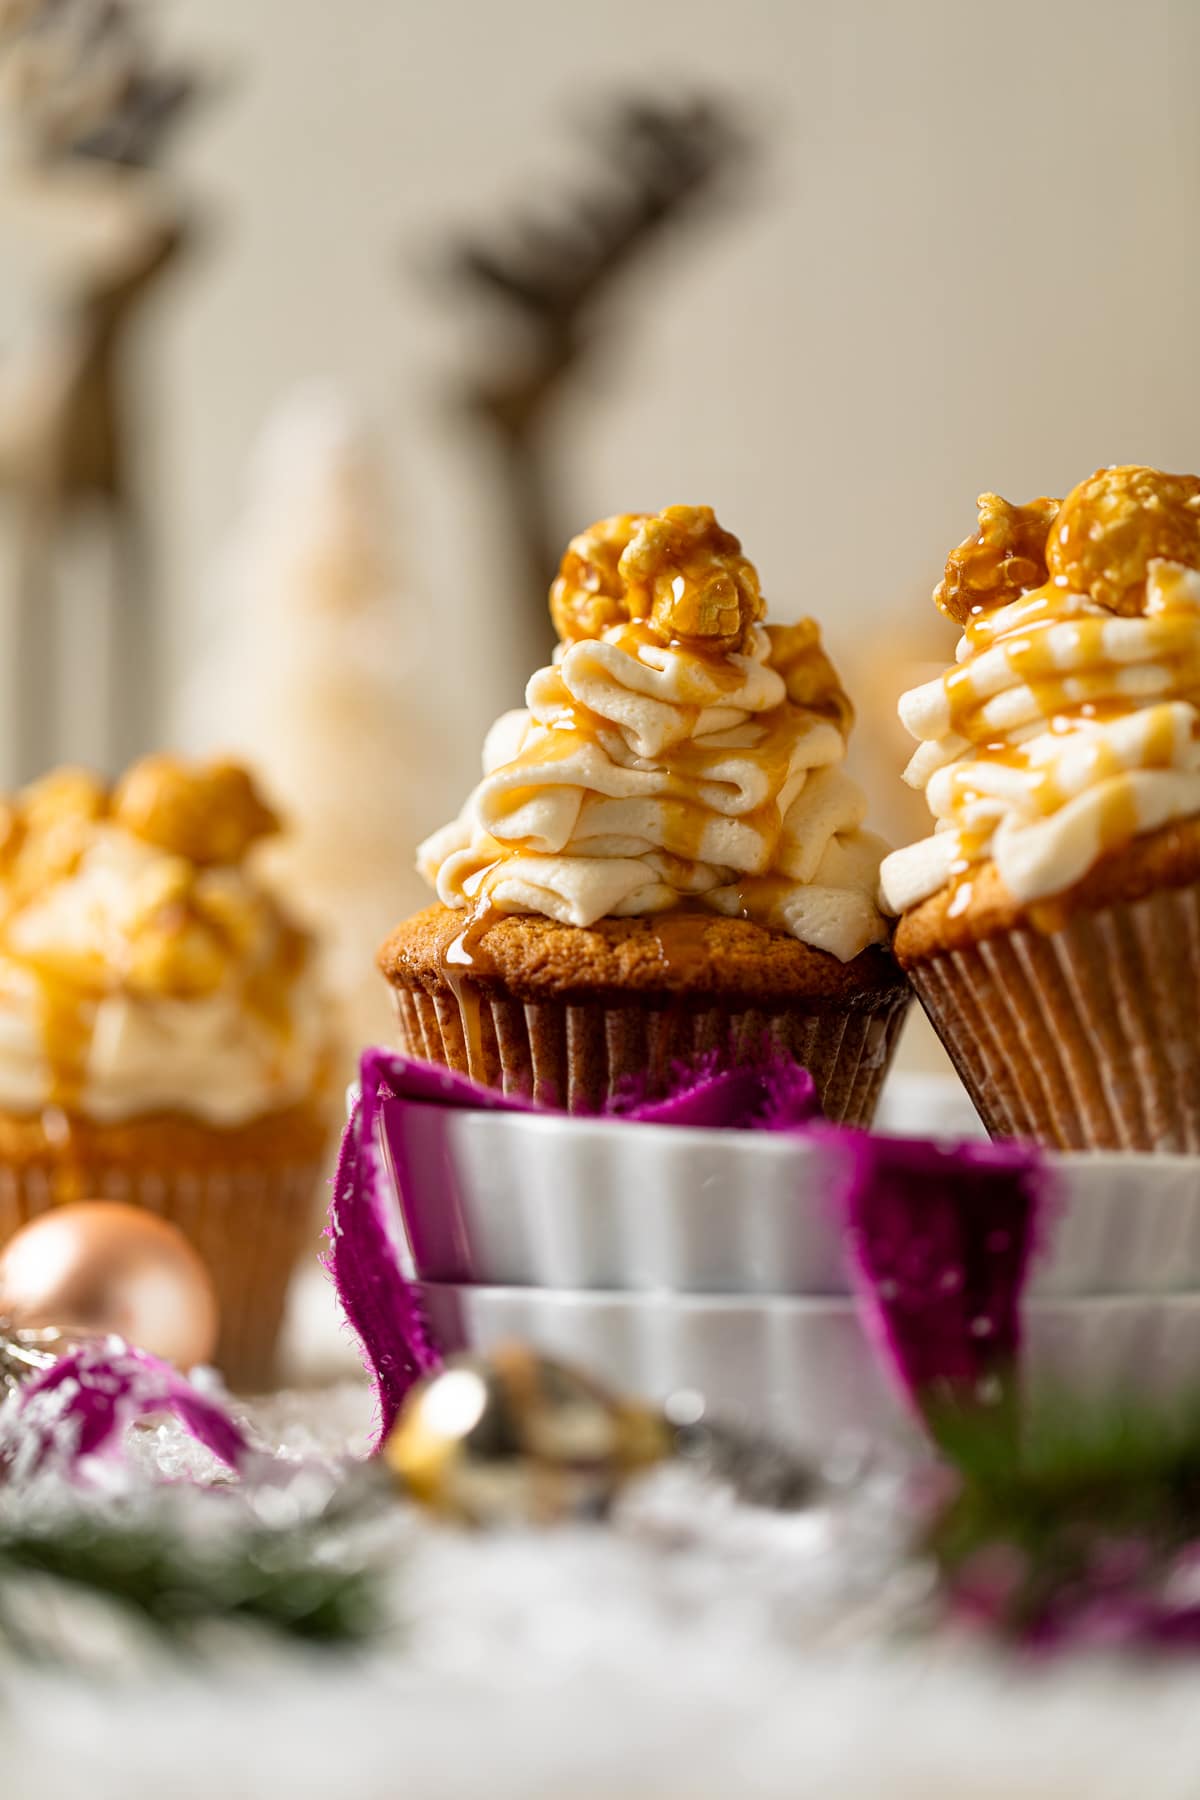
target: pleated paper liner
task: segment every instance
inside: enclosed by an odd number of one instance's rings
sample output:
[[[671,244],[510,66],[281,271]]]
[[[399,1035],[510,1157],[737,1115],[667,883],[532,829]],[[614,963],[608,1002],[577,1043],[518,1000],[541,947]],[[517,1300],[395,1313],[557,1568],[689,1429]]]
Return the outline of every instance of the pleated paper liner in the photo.
[[[1200,1153],[1200,885],[1159,890],[1146,898],[1073,913],[1061,929],[1046,934],[1023,926],[961,948],[942,951],[909,967],[913,986],[992,1136],[1027,1136],[1048,1147],[1070,1150],[1100,1149]]]
[[[299,1260],[314,1248],[314,1199],[324,1166],[325,1117],[307,1108],[239,1128],[213,1131],[194,1121],[133,1121],[109,1127],[91,1124],[73,1133],[69,1156],[48,1136],[39,1120],[0,1116],[0,1244],[36,1216],[71,1200],[104,1199],[136,1204],[176,1225],[205,1262],[214,1282],[220,1311],[220,1337],[216,1359],[231,1386],[247,1391],[269,1387],[274,1376],[288,1290]]]
[[[413,987],[394,987],[402,1049],[409,1055],[455,1069],[501,1091],[572,1112],[596,1112],[633,1082],[647,1099],[668,1090],[672,1068],[711,1056],[732,1061],[754,1057],[769,1047],[790,1057],[812,1075],[823,1110],[835,1122],[865,1126],[871,1120],[907,1008],[908,991],[893,988],[860,1000],[767,1009],[632,1000],[611,1005],[592,998],[576,1005],[563,998],[527,1003],[463,980],[456,995]]]

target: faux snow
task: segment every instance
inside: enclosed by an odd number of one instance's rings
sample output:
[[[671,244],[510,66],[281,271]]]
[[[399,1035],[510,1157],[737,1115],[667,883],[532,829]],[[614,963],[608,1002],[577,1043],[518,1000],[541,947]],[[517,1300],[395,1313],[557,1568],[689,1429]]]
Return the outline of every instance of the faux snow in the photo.
[[[93,1655],[84,1669],[0,1663],[0,1753],[6,1792],[25,1800],[255,1800],[343,1795],[359,1800],[616,1800],[729,1800],[733,1795],[913,1800],[1058,1796],[1118,1800],[1152,1789],[1157,1800],[1190,1800],[1200,1788],[1200,1729],[1191,1667],[1079,1661],[1031,1667],[956,1642],[907,1636],[929,1590],[926,1573],[906,1557],[894,1470],[880,1468],[846,1484],[833,1506],[790,1515],[759,1512],[683,1469],[666,1469],[632,1492],[609,1526],[487,1536],[457,1533],[401,1505],[371,1528],[390,1625],[379,1641],[359,1653],[314,1655],[232,1631],[185,1664],[99,1607],[71,1601],[63,1619],[63,1642]],[[296,1388],[246,1410],[251,1431],[290,1458],[334,1458],[361,1450],[371,1427],[366,1382],[348,1378],[323,1288],[305,1292],[296,1322],[311,1375],[344,1376],[322,1387]],[[220,1463],[169,1422],[133,1433],[134,1480],[220,1478]],[[857,1446],[847,1445],[843,1475],[859,1475]]]

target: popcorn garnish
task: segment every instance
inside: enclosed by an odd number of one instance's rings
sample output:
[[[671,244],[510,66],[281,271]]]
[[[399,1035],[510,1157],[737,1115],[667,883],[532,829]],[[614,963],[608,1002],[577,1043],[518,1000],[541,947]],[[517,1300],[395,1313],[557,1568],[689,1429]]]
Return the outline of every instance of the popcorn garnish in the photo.
[[[630,621],[626,583],[619,570],[621,558],[633,534],[650,516],[643,514],[621,514],[597,522],[571,540],[561,561],[559,572],[550,590],[549,605],[554,628],[562,643],[598,638],[608,628]]]
[[[549,610],[561,641],[566,643],[600,636],[607,628],[625,623],[643,623],[662,641],[717,653],[742,650],[750,629],[766,613],[755,568],[741,553],[740,541],[718,524],[711,507],[671,506],[658,515],[624,514],[602,521],[571,541],[551,590]]]
[[[1172,475],[1141,466],[1119,466],[1100,470],[1073,490],[1063,503],[1048,540],[1046,556],[1049,573],[1058,586],[1087,595],[1116,613],[1133,616],[1145,612],[1145,585],[1150,562],[1158,558],[1200,568],[1200,477]]]
[[[933,592],[937,607],[961,625],[974,614],[999,608],[1047,580],[1047,537],[1063,502],[1043,497],[1023,505],[1014,505],[992,492],[978,496],[978,530],[950,552],[942,581]]]
[[[114,822],[149,843],[201,865],[239,862],[255,842],[279,830],[279,819],[260,796],[248,772],[236,762],[217,761],[204,765],[189,764],[170,755],[154,755],[135,764],[117,786],[111,802]]]

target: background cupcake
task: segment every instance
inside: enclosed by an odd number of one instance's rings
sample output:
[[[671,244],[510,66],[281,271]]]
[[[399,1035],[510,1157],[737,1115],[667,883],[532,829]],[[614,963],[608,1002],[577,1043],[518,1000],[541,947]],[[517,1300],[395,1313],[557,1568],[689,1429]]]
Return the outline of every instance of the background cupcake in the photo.
[[[860,1122],[870,1118],[908,998],[874,900],[882,843],[861,829],[866,802],[841,767],[851,713],[813,623],[767,628],[757,574],[708,508],[673,507],[658,516],[626,515],[600,522],[571,543],[550,596],[560,646],[553,663],[530,680],[525,711],[504,715],[487,738],[484,778],[460,818],[421,846],[420,865],[442,902],[398,928],[380,955],[395,994],[405,1048],[490,1083],[577,1111],[600,1107],[631,1077],[654,1092],[666,1083],[673,1063],[708,1053],[743,1058],[770,1044],[810,1068],[829,1116]]]
[[[244,770],[226,762],[192,767],[164,756],[137,763],[113,790],[89,773],[65,769],[24,789],[4,811],[0,878],[0,1240],[56,1202],[101,1197],[137,1202],[175,1222],[195,1246],[212,1272],[221,1311],[220,1361],[233,1381],[252,1384],[268,1377],[293,1263],[311,1233],[311,1202],[330,1122],[327,1029],[310,942],[251,875],[246,860],[255,843],[278,827]]]
[[[951,554],[935,598],[964,628],[955,669],[903,697],[900,716],[920,743],[905,778],[924,790],[937,824],[934,835],[888,857],[881,870],[884,898],[902,917],[895,948],[990,1132],[1026,1135],[1058,1147],[1200,1151],[1200,648],[1200,479],[1136,467],[1101,469],[1066,498],[1016,507],[991,494],[980,497],[978,532]]]

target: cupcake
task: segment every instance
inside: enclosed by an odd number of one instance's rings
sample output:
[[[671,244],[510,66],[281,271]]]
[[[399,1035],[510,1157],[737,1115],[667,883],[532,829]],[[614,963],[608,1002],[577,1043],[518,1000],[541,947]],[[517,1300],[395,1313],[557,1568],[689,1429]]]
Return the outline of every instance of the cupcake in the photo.
[[[946,675],[903,696],[900,716],[919,744],[905,779],[924,791],[935,822],[933,834],[884,860],[881,889],[888,909],[900,915],[896,952],[992,1135],[1022,1135],[1054,1148],[1200,1152],[1200,574],[1200,480],[1136,466],[1099,470],[1066,498],[1015,506],[991,494],[980,497],[978,530],[951,554],[935,601],[963,627],[956,665]]]
[[[906,983],[888,949],[889,930],[875,902],[882,843],[862,829],[865,799],[842,767],[852,712],[812,622],[767,627],[757,573],[709,509],[675,506],[658,515],[622,515],[599,523],[570,543],[549,598],[559,644],[551,664],[531,677],[524,709],[501,717],[485,743],[483,779],[460,817],[421,846],[418,863],[440,901],[400,926],[381,949],[381,966],[395,996],[403,1049],[509,1092],[578,1112],[602,1109],[632,1087],[649,1096],[665,1091],[679,1065],[781,1054],[808,1068],[829,1117],[862,1124],[870,1118],[907,1004]]]
[[[249,872],[248,855],[277,824],[244,771],[229,762],[193,767],[164,756],[138,762],[113,789],[86,771],[64,769],[26,788],[0,811],[0,1243],[37,1213],[60,1202],[101,1197],[139,1203],[177,1224],[212,1272],[221,1310],[220,1361],[232,1381],[250,1385],[268,1378],[292,1267],[312,1232],[312,1203],[330,1122],[330,1046],[311,944]]]

